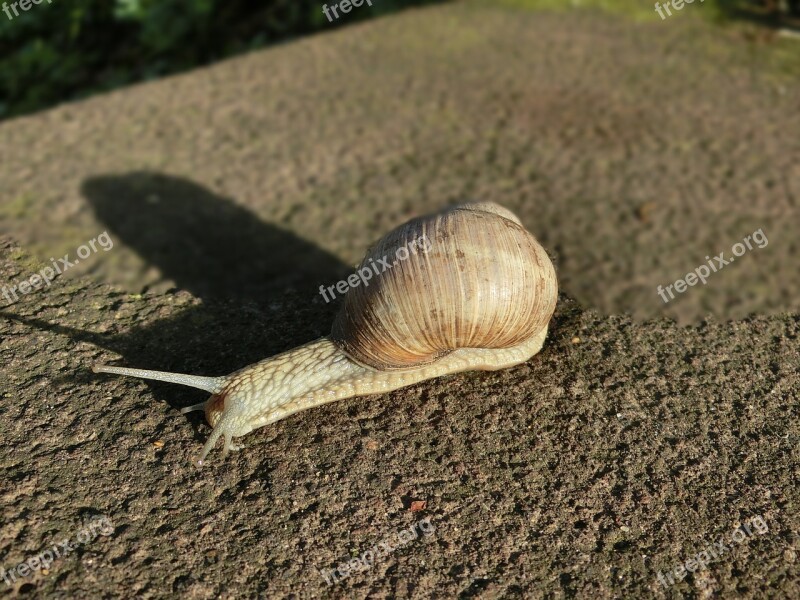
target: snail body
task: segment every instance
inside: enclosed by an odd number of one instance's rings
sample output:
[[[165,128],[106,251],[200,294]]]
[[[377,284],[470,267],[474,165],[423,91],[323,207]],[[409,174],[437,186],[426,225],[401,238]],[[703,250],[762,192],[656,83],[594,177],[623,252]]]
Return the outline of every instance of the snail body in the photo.
[[[349,289],[334,323],[331,335],[261,361],[224,377],[207,377],[107,366],[93,367],[94,371],[179,383],[211,392],[209,400],[181,411],[203,410],[212,430],[198,461],[201,465],[220,437],[224,438],[224,455],[237,448],[232,439],[308,408],[346,398],[387,392],[439,376],[470,370],[499,370],[525,362],[542,348],[557,299],[556,274],[548,255],[512,212],[494,203],[463,204],[403,224],[379,240],[362,260],[361,268],[387,256],[400,256],[398,248],[415,248],[414,241],[421,238],[429,241],[424,252],[414,250],[367,284]]]

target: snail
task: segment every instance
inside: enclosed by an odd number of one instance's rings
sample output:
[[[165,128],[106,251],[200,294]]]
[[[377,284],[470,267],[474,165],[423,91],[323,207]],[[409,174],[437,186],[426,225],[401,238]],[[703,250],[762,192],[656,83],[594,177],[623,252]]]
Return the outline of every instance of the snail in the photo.
[[[329,335],[246,367],[227,376],[207,377],[103,365],[93,367],[93,372],[124,375],[191,386],[212,393],[208,401],[182,409],[181,414],[202,409],[212,430],[196,463],[201,466],[221,436],[224,440],[223,456],[238,448],[232,440],[305,409],[346,398],[383,393],[436,377],[469,370],[500,370],[525,362],[541,350],[557,300],[556,272],[545,250],[512,212],[492,202],[455,205],[438,213],[413,219],[388,233],[369,250],[358,271],[367,270],[379,260],[385,269],[363,285],[348,289]],[[385,268],[385,257],[399,256],[404,248],[406,257]],[[420,251],[414,241],[423,237],[428,240],[425,252]]]

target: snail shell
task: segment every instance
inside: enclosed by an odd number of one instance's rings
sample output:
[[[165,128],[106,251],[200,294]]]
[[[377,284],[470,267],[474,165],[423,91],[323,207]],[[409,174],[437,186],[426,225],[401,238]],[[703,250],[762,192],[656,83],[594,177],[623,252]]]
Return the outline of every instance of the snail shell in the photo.
[[[557,282],[554,268],[544,249],[511,212],[494,203],[460,205],[436,214],[412,220],[389,233],[370,249],[361,264],[362,268],[381,258],[395,256],[398,248],[415,248],[415,241],[422,237],[430,242],[427,252],[412,252],[406,260],[398,261],[369,285],[350,288],[332,327],[331,339],[357,363],[379,370],[407,369],[431,363],[460,348],[498,349],[515,346],[539,333],[551,319],[557,301]]]

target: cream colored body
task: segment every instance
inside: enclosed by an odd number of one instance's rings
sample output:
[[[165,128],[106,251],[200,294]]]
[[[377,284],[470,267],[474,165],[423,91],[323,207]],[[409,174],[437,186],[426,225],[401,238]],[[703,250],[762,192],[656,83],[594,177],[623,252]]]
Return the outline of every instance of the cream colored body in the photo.
[[[515,347],[492,350],[470,348],[456,350],[434,363],[413,369],[397,371],[380,371],[359,365],[347,356],[328,338],[323,338],[250,366],[227,377],[223,394],[224,406],[221,411],[214,395],[206,404],[206,419],[215,428],[203,450],[201,460],[207,455],[220,436],[225,437],[225,450],[236,449],[231,438],[245,435],[255,429],[275,422],[300,411],[345,398],[388,392],[429,379],[469,370],[495,370],[507,368],[524,362],[540,351],[548,332],[546,326],[540,334]]]

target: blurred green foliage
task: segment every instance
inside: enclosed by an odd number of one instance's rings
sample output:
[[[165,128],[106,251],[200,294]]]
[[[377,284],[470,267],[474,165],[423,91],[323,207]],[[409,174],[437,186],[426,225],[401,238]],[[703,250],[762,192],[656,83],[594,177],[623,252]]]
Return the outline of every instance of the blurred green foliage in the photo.
[[[155,78],[289,38],[391,12],[413,5],[428,4],[442,0],[373,0],[373,7],[364,5],[330,24],[321,11],[323,0],[52,0],[43,0],[15,16],[9,5],[16,0],[0,0],[8,5],[12,19],[0,11],[0,118],[22,114],[136,81]]]
[[[0,119],[26,113],[140,80],[150,79],[212,62],[231,55],[320,30],[325,30],[415,5],[430,4],[447,0],[373,0],[373,6],[362,5],[330,24],[322,13],[323,0],[42,0],[10,19],[0,11]],[[655,18],[652,3],[639,3],[632,0],[487,0],[492,3],[535,9],[590,7],[623,12],[646,18]],[[779,0],[714,0],[708,4],[717,7],[717,13],[733,14],[742,5],[775,5]],[[800,12],[800,0],[787,0],[793,11]],[[0,0],[1,8],[20,0]],[[711,16],[713,10],[694,12]],[[327,0],[329,7],[339,0]]]

